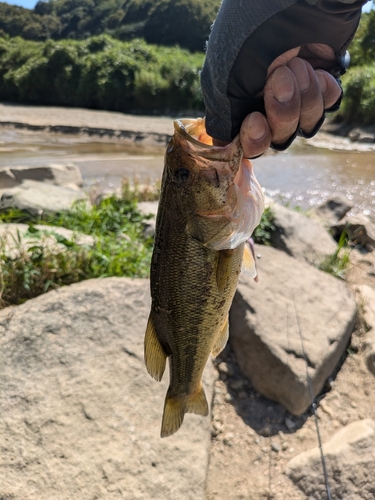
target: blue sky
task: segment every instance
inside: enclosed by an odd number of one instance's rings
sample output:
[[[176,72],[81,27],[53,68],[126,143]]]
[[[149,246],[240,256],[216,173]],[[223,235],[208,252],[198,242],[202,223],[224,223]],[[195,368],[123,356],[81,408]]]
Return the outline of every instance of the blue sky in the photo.
[[[34,8],[34,7],[37,2],[37,0],[4,0],[9,4],[16,5],[24,7],[30,9]],[[372,2],[368,2],[365,6],[363,10],[366,12],[370,10],[371,10],[372,6],[373,6]]]

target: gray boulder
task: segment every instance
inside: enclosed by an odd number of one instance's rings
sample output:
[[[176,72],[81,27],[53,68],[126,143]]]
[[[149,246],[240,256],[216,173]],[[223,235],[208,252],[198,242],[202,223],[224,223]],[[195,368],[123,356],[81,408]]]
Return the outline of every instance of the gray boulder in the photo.
[[[67,187],[62,187],[42,182],[31,180],[25,180],[19,186],[6,189],[0,189],[0,209],[4,209],[12,207],[38,214],[44,212],[57,212],[69,210],[76,201],[83,200],[89,205],[88,196],[81,191]]]
[[[366,285],[359,285],[356,288],[358,295],[357,303],[358,302],[360,312],[364,321],[367,330],[365,344],[365,355],[368,368],[373,375],[375,375],[375,289],[372,288]]]
[[[351,423],[342,429],[329,441],[323,445],[332,500],[373,500],[375,496],[375,456],[374,452],[375,446],[375,421],[367,419]],[[319,448],[314,448],[295,457],[287,464],[286,475],[303,491],[307,498],[317,500],[325,500],[327,497],[322,468]]]
[[[81,172],[75,164],[70,163],[68,164],[52,164],[41,166],[21,166],[0,168],[0,189],[15,187],[21,184],[26,180],[32,180],[69,188],[77,190],[81,188],[83,184]]]
[[[331,229],[336,236],[340,235],[344,229],[346,230],[349,238],[354,243],[369,247],[370,249],[375,248],[375,221],[363,214],[359,214],[351,216],[346,216],[336,224],[332,225]]]
[[[272,233],[271,242],[272,246],[284,251],[289,255],[313,264],[319,263],[325,257],[334,253],[337,245],[333,239],[320,223],[301,214],[287,208],[277,203],[274,203],[269,206],[274,214],[273,223],[277,229]]]
[[[259,282],[257,283],[245,276],[241,277],[230,313],[230,340],[242,371],[251,381],[255,389],[267,397],[282,404],[293,414],[300,415],[311,405],[309,389],[306,374],[306,357],[314,394],[319,394],[326,380],[335,368],[348,344],[356,316],[356,307],[355,300],[343,282],[303,262],[298,261],[271,247],[257,246],[256,253],[262,256],[258,260]],[[300,333],[303,339],[302,347]]]
[[[309,211],[309,215],[317,219],[328,226],[336,223],[342,219],[353,207],[354,205],[350,203],[346,196],[340,194],[336,194],[325,201],[321,204],[314,207]]]
[[[41,225],[34,225],[33,228],[38,231],[35,233],[30,233],[28,224],[14,223],[12,224],[4,223],[0,225],[0,231],[1,251],[13,258],[17,257],[21,252],[27,250],[32,246],[37,245],[41,245],[53,252],[65,250],[66,246],[58,241],[60,237],[70,241],[74,241],[77,245],[84,245],[93,246],[95,240],[92,236],[74,232],[74,231],[61,227]]]
[[[185,499],[203,499],[210,441],[210,419],[188,414],[182,427],[175,435],[165,439],[159,437],[164,399],[168,384],[168,373],[160,384],[149,376],[143,363],[143,338],[150,306],[149,281],[123,278],[108,278],[84,282],[47,293],[20,306],[3,310],[0,314],[0,404],[1,408],[0,431],[0,498],[39,500],[144,499],[148,500]],[[209,362],[204,378],[208,399],[212,399],[213,367]]]
[[[154,237],[155,233],[156,225],[156,219],[158,208],[158,201],[153,201],[151,202],[142,202],[138,203],[138,210],[146,216],[152,216],[144,220],[145,229],[144,231],[145,235],[150,237]]]

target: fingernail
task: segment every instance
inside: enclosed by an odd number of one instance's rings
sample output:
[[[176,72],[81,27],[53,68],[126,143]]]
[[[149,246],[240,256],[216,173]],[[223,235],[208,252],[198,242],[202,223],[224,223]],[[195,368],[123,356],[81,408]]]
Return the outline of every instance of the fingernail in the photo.
[[[323,93],[326,92],[327,88],[327,81],[323,73],[319,70],[317,70],[316,73],[318,80],[321,92]]]
[[[256,141],[260,139],[264,136],[266,132],[266,128],[264,122],[263,116],[259,113],[255,112],[256,113],[252,113],[248,119],[247,127],[248,133],[249,138],[254,141]]]
[[[282,66],[277,68],[272,75],[272,91],[273,95],[280,104],[285,104],[291,101],[295,93],[295,84],[291,72],[286,66]]]

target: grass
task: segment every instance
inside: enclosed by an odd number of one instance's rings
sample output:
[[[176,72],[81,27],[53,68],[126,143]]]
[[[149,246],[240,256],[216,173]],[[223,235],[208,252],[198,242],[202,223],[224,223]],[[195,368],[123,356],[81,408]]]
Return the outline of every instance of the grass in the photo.
[[[21,222],[29,225],[27,237],[33,242],[25,247],[18,234],[17,255],[7,249],[5,241],[0,244],[0,307],[21,303],[28,299],[35,297],[51,289],[81,281],[86,279],[113,276],[148,277],[153,244],[152,239],[145,237],[143,221],[146,217],[138,211],[135,199],[137,195],[134,190],[129,192],[125,190],[123,198],[112,196],[101,199],[97,205],[88,208],[85,202],[76,203],[69,212],[39,217],[20,210],[10,209],[0,213],[0,220],[4,222]],[[91,235],[94,239],[93,245],[78,244],[76,238],[68,239],[52,232],[58,246],[46,245],[44,232],[36,229],[35,224],[50,225],[70,229],[77,233]]]
[[[349,264],[350,260],[350,253],[349,249],[345,247],[348,239],[347,232],[344,230],[341,234],[338,242],[336,251],[333,254],[328,256],[322,261],[318,267],[321,270],[341,279],[345,280],[345,273]]]

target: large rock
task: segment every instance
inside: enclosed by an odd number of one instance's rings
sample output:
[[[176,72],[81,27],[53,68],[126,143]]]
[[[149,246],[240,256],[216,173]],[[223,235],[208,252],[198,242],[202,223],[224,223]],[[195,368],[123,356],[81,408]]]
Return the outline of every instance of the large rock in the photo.
[[[375,496],[375,423],[371,418],[352,423],[342,429],[329,441],[323,445],[332,500],[373,500]],[[289,477],[304,493],[309,499],[320,500],[325,500],[327,496],[319,449],[318,447],[295,456],[288,464],[286,472]]]
[[[248,376],[255,388],[264,395],[283,404],[289,411],[296,415],[302,414],[311,404],[310,396],[306,374],[306,357],[314,394],[319,394],[328,376],[333,372],[348,344],[356,315],[356,306],[355,301],[343,282],[305,263],[292,258],[274,248],[257,246],[256,253],[260,253],[261,257],[258,261],[259,279],[258,284],[246,276],[241,277],[237,292],[230,313],[230,340],[243,373]],[[303,348],[301,342],[300,333],[303,340]]]
[[[101,280],[92,280],[54,291],[16,307],[3,310],[0,314],[0,388],[1,408],[0,431],[0,498],[39,500],[144,499],[148,500],[185,499],[203,499],[210,438],[209,418],[187,414],[182,428],[174,435],[163,440],[159,436],[164,399],[168,384],[168,373],[160,384],[147,375],[143,360],[143,337],[150,306],[149,281],[120,278],[108,278]],[[209,363],[204,378],[208,399],[212,399],[213,369]]]
[[[59,212],[69,210],[76,201],[83,200],[89,203],[87,195],[83,192],[67,187],[63,187],[32,180],[24,180],[22,184],[16,187],[7,189],[0,189],[0,209],[12,208],[12,207],[38,214],[44,212]]]
[[[340,235],[344,229],[347,233],[350,240],[354,243],[369,247],[370,249],[375,248],[375,220],[363,214],[359,214],[351,216],[346,216],[336,224],[335,224],[330,228],[336,236]]]
[[[62,251],[68,248],[61,242],[60,238],[73,242],[79,245],[84,245],[93,246],[95,241],[93,237],[82,233],[78,233],[68,229],[61,227],[42,225],[34,225],[31,233],[29,225],[20,223],[4,223],[0,225],[1,252],[13,258],[19,256],[20,252],[27,250],[36,245],[40,245],[54,252]]]
[[[304,215],[289,209],[277,203],[272,203],[270,207],[274,215],[273,225],[277,228],[272,234],[271,241],[272,246],[282,250],[291,256],[316,264],[322,261],[326,256],[334,253],[337,245],[330,235],[319,222]]]
[[[342,219],[354,206],[347,198],[347,197],[341,194],[336,194],[331,197],[321,204],[314,207],[309,211],[309,215],[319,220],[328,226],[336,223]]]
[[[359,296],[357,300],[360,312],[365,323],[365,326],[367,330],[365,344],[366,349],[365,354],[368,368],[375,376],[375,289],[372,288],[366,285],[358,285],[356,289]]]
[[[70,163],[68,164],[51,164],[43,166],[21,166],[0,168],[0,189],[14,187],[19,185],[26,180],[32,180],[69,188],[76,190],[83,186],[82,176],[80,170],[76,165]]]

